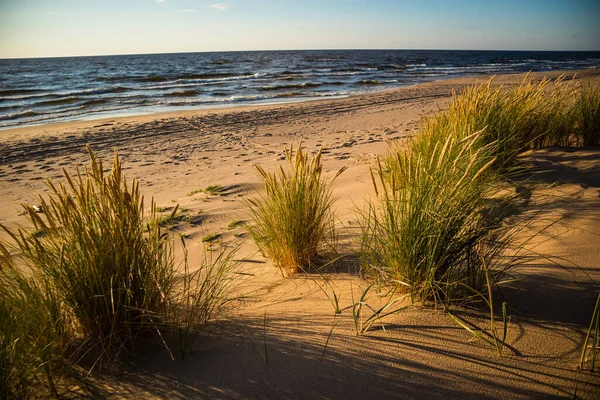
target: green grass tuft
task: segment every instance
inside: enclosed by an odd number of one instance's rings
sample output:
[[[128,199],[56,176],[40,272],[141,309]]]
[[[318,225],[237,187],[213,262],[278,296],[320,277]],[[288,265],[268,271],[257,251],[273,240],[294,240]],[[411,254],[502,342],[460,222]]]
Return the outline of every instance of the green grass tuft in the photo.
[[[201,193],[204,191],[201,189],[197,189],[193,190],[186,195],[187,197],[191,197],[192,196],[199,193]]]
[[[219,185],[209,185],[211,186],[207,186],[203,191],[205,191],[203,192],[209,195],[218,195],[224,191],[225,189],[223,186]]]
[[[373,181],[379,196],[377,201],[369,203],[366,211],[360,213],[362,230],[361,251],[361,265],[364,272],[388,284],[393,283],[405,286],[418,298],[449,299],[455,296],[462,283],[478,288],[483,287],[484,277],[481,260],[485,260],[489,265],[504,245],[504,241],[495,232],[510,209],[504,205],[511,198],[491,202],[491,196],[497,189],[499,176],[491,166],[496,160],[497,143],[480,146],[483,130],[470,135],[460,131],[424,131],[404,148],[393,149],[383,163],[379,162]]]
[[[597,87],[577,85],[574,81],[544,79],[536,83],[527,76],[520,85],[511,87],[493,86],[493,81],[464,88],[446,110],[425,119],[418,135],[411,139],[405,147],[392,147],[388,156],[379,163],[372,176],[378,198],[360,213],[363,231],[361,243],[361,264],[364,272],[388,284],[398,284],[408,287],[411,293],[423,299],[450,299],[465,296],[460,286],[480,291],[486,287],[486,274],[494,283],[515,261],[502,256],[515,232],[503,223],[513,212],[516,196],[503,189],[518,154],[528,149],[552,146],[577,146],[598,143],[600,110],[600,91]]]
[[[217,233],[212,233],[205,236],[201,239],[203,243],[213,242],[221,237],[221,234]]]
[[[260,178],[265,186],[265,190],[258,198],[248,200],[253,222],[248,228],[252,237],[264,254],[278,267],[288,274],[296,273],[299,268],[305,268],[311,265],[322,251],[335,248],[335,239],[332,188],[332,181],[322,177],[321,151],[313,157],[304,153],[300,144],[295,153],[292,146],[286,150],[288,169],[281,167],[270,174],[260,167],[256,166]],[[337,172],[336,178],[344,170]]]
[[[244,225],[244,221],[242,220],[232,220],[228,225],[227,229],[230,230],[236,229],[238,227]]]

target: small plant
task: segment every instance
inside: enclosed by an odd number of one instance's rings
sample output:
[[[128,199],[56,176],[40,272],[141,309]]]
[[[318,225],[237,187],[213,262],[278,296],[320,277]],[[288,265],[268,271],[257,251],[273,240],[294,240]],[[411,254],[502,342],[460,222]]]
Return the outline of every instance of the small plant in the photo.
[[[217,233],[212,233],[204,236],[201,240],[205,243],[209,242],[213,242],[221,237],[221,234]]]
[[[232,220],[228,225],[227,229],[230,230],[236,229],[238,227],[244,224],[244,221],[242,220]]]
[[[46,233],[43,229],[37,229],[32,232],[28,234],[31,236],[37,238],[43,237]]]
[[[219,185],[209,185],[211,186],[207,186],[203,191],[205,193],[209,195],[218,195],[223,192],[225,188],[223,186]]]
[[[379,322],[383,331],[385,331],[385,326],[383,323],[382,319],[387,316],[398,312],[405,308],[406,308],[406,305],[388,312],[388,310],[396,303],[405,299],[409,295],[405,295],[394,298],[397,288],[397,286],[392,292],[386,296],[388,299],[382,307],[376,309],[368,303],[366,299],[369,292],[373,285],[371,283],[363,292],[358,302],[354,302],[354,294],[352,290],[352,314],[355,326],[356,334],[359,335],[366,333],[375,322]],[[369,310],[366,315],[364,309]]]
[[[318,254],[327,248],[334,249],[336,239],[334,225],[332,186],[333,180],[328,180],[322,177],[321,151],[314,158],[305,154],[300,144],[295,153],[292,145],[285,151],[289,169],[282,168],[270,174],[260,167],[256,166],[259,176],[265,186],[265,192],[255,199],[248,200],[253,222],[248,228],[252,237],[264,254],[285,273],[292,274],[314,262]],[[341,169],[333,179],[340,175],[345,169]]]
[[[193,190],[186,195],[187,197],[191,197],[192,196],[199,193],[201,193],[204,191],[201,189],[197,189]]]
[[[203,210],[198,211],[196,217],[189,209],[183,209],[179,210],[179,205],[177,205],[170,214],[166,215],[155,216],[155,218],[151,219],[149,223],[150,226],[158,226],[162,228],[170,229],[184,222],[194,225],[200,223],[202,219]]]

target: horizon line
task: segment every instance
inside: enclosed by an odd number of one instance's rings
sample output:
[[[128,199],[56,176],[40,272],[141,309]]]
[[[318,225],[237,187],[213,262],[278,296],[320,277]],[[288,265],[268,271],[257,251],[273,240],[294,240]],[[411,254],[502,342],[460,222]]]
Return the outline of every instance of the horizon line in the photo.
[[[155,55],[178,54],[216,53],[230,53],[253,52],[262,52],[317,51],[451,51],[510,52],[546,52],[550,53],[569,52],[587,52],[589,53],[600,52],[600,49],[594,50],[582,50],[578,49],[562,50],[550,50],[538,49],[534,50],[528,49],[449,49],[423,48],[315,48],[313,49],[257,49],[235,50],[188,51],[172,52],[138,53],[101,54],[75,55],[45,56],[17,57],[0,57],[0,60],[38,59],[65,58],[102,57],[125,56],[142,56]]]

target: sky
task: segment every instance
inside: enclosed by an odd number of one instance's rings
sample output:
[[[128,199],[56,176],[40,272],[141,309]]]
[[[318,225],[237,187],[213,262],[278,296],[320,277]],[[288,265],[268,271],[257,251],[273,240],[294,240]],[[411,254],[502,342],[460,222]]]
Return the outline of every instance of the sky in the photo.
[[[0,58],[40,57],[244,50],[317,49],[478,49],[501,50],[600,50],[600,0],[356,0],[0,0]]]

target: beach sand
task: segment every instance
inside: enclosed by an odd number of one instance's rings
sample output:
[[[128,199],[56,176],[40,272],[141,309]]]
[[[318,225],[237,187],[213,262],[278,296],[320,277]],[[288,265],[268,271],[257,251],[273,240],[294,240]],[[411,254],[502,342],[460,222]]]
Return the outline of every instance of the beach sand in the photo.
[[[501,299],[509,304],[508,345],[501,358],[488,344],[474,340],[445,313],[426,306],[413,306],[384,319],[385,331],[379,325],[365,335],[357,336],[350,310],[335,318],[335,329],[327,341],[335,316],[320,275],[298,275],[286,279],[262,257],[241,227],[227,228],[232,221],[249,219],[245,199],[254,196],[260,184],[252,164],[271,170],[284,161],[283,148],[301,142],[311,153],[322,149],[325,173],[331,175],[344,166],[349,167],[335,182],[336,209],[343,253],[352,251],[358,232],[355,210],[374,194],[369,169],[377,156],[385,154],[389,141],[405,139],[416,133],[422,116],[441,110],[451,101],[452,91],[475,81],[475,77],[432,82],[412,87],[342,99],[281,105],[194,111],[37,126],[0,131],[0,222],[12,226],[26,223],[18,203],[38,204],[37,196],[45,192],[44,178],[60,179],[62,167],[71,170],[87,163],[86,143],[110,166],[113,150],[117,148],[128,178],[137,178],[148,205],[151,196],[167,213],[178,203],[196,222],[184,222],[172,229],[174,236],[185,235],[192,268],[206,253],[203,237],[214,232],[221,235],[215,247],[240,245],[237,256],[245,275],[236,289],[243,296],[213,325],[214,332],[197,351],[183,361],[173,362],[164,350],[156,350],[126,361],[118,374],[105,376],[102,382],[110,398],[222,398],[226,399],[363,398],[534,398],[563,397],[600,398],[600,375],[575,369],[600,282],[600,148],[540,150],[524,154],[519,162],[529,166],[537,185],[531,199],[531,210],[539,210],[537,219],[521,235],[528,238],[544,229],[528,246],[544,258],[517,267],[513,272],[517,280],[503,287]],[[348,258],[337,271],[327,275],[344,308],[369,285],[357,276],[357,261]],[[454,311],[477,327],[484,328],[490,319],[483,310],[459,309]],[[600,82],[599,70],[579,71],[576,78]],[[497,83],[519,83],[524,75],[496,76]],[[211,185],[223,185],[221,195],[208,195],[197,191]],[[535,78],[559,76],[559,72],[531,74]],[[367,300],[375,304],[381,301],[373,290]]]

